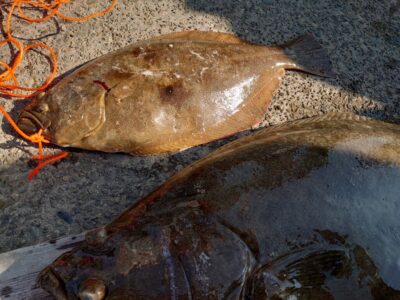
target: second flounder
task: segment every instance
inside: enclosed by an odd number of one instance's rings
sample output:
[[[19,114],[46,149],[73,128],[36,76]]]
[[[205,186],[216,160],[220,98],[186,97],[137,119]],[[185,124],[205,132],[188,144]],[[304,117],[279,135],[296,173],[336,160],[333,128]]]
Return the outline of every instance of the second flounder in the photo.
[[[58,145],[109,152],[126,152],[132,154],[155,154],[180,150],[207,142],[248,129],[262,121],[273,94],[285,73],[285,69],[295,69],[323,76],[333,75],[330,62],[325,52],[311,34],[302,36],[283,46],[269,47],[247,43],[229,34],[193,31],[175,33],[140,42],[98,58],[80,68],[62,80],[45,94],[33,101],[21,114],[18,124],[28,134],[45,128],[44,134],[51,142]]]

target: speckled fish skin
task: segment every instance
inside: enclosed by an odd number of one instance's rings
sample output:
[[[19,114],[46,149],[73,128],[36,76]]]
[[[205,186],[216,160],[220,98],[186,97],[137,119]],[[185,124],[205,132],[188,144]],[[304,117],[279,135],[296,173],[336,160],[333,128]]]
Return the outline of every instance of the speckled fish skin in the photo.
[[[41,127],[47,129],[43,132],[54,144],[65,146],[109,152],[124,152],[134,154],[154,154],[177,151],[227,136],[252,127],[261,121],[286,69],[296,69],[324,76],[332,75],[331,65],[325,52],[312,35],[305,35],[284,46],[267,47],[247,43],[229,34],[193,31],[176,33],[140,42],[101,57],[83,66],[62,80],[45,94],[38,98],[21,113],[19,124],[25,132],[33,133]]]
[[[74,299],[98,292],[98,299],[198,299],[400,299],[400,268],[398,263],[400,243],[400,129],[398,125],[367,119],[349,114],[329,114],[325,116],[295,122],[270,129],[264,129],[226,145],[203,159],[182,170],[149,195],[135,204],[109,225],[89,233],[82,245],[63,255],[41,273],[38,283],[59,299]]]

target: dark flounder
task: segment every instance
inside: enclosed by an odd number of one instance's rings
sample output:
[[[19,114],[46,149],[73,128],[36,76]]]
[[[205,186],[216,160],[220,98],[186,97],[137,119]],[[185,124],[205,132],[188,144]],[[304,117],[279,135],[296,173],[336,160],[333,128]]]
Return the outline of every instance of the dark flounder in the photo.
[[[367,299],[400,299],[399,265],[400,231],[400,126],[344,114],[315,118],[257,132],[231,143],[178,173],[155,191],[134,205],[111,224],[90,233],[82,245],[60,257],[39,276],[39,284],[60,299],[132,299]]]
[[[296,69],[324,76],[332,75],[331,65],[325,52],[311,35],[305,35],[283,46],[269,47],[249,44],[229,34],[193,31],[176,33],[140,42],[101,57],[83,66],[62,80],[45,94],[38,98],[22,112],[18,125],[27,132],[33,133],[40,128],[45,128],[44,133],[54,144],[110,152],[125,152],[133,154],[153,154],[175,151],[211,141],[249,128],[261,121],[271,100],[273,91],[277,88],[286,69]]]

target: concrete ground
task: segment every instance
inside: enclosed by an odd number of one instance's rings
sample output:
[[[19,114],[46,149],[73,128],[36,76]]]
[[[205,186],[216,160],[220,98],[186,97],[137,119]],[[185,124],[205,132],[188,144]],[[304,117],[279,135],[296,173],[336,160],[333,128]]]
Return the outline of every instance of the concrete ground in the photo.
[[[106,16],[82,23],[72,23],[56,20],[32,26],[15,20],[14,35],[24,39],[40,39],[57,49],[61,74],[93,58],[141,39],[168,32],[193,29],[231,32],[249,41],[266,44],[281,43],[304,32],[313,32],[328,51],[338,76],[334,79],[327,80],[295,72],[288,72],[273,99],[272,105],[266,114],[264,125],[271,125],[333,111],[348,111],[396,122],[400,119],[400,2],[396,0],[334,0],[164,0],[120,0],[116,8]],[[83,231],[109,222],[119,214],[129,205],[149,192],[171,175],[189,163],[202,157],[228,140],[190,149],[172,156],[148,157],[136,157],[120,154],[106,154],[71,150],[71,157],[54,166],[49,166],[32,181],[27,181],[27,174],[33,166],[27,162],[36,149],[19,138],[7,123],[2,121],[0,132],[0,252]],[[28,84],[38,84],[48,70],[46,60],[32,52],[21,72],[22,80]],[[88,7],[93,10],[100,9],[102,1],[77,1],[62,11],[84,15]],[[27,101],[0,98],[0,102],[15,117]],[[0,54],[1,59],[9,57],[10,48],[2,47]]]

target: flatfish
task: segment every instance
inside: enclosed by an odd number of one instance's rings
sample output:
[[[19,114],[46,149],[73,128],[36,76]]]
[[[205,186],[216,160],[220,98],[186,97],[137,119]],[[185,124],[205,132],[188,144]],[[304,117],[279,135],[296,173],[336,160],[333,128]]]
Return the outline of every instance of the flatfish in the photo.
[[[400,299],[399,265],[400,233],[400,126],[347,114],[328,114],[328,115],[295,122],[269,129],[264,129],[228,144],[179,172],[150,194],[135,204],[109,225],[89,232],[81,245],[63,255],[41,273],[38,283],[58,299],[325,299]]]
[[[332,76],[333,72],[327,54],[310,33],[281,46],[265,46],[250,44],[230,34],[192,31],[175,33],[139,42],[93,60],[67,76],[47,92],[39,96],[21,112],[18,124],[26,133],[33,133],[42,128],[46,138],[56,145],[109,152],[122,152],[138,155],[156,154],[177,151],[208,142],[248,129],[262,121],[272,97],[287,69],[295,69],[323,76]]]

